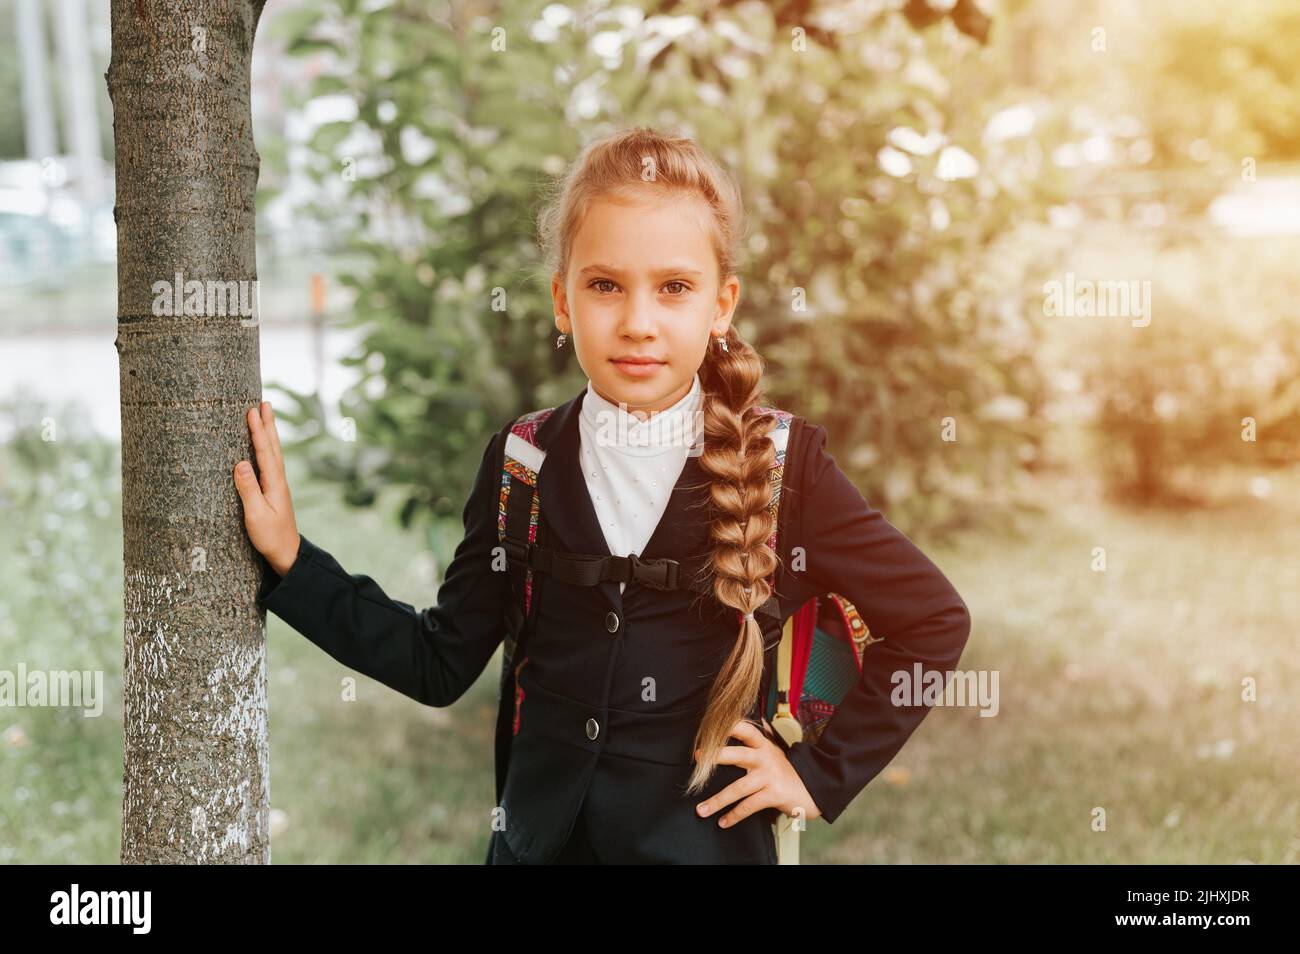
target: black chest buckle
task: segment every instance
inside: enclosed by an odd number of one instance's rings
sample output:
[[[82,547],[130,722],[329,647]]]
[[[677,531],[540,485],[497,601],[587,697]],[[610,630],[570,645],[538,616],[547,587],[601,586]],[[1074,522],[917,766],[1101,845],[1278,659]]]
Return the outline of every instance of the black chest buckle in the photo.
[[[631,554],[624,558],[610,558],[622,562],[626,570],[627,578],[620,578],[620,582],[640,582],[653,588],[669,590],[678,588],[680,570],[678,561],[665,558],[643,561],[638,554]]]

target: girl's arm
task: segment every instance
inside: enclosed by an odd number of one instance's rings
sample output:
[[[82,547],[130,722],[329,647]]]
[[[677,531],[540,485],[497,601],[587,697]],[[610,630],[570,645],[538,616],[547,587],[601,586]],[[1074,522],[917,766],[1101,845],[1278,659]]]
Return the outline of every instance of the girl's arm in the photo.
[[[450,706],[475,682],[505,634],[504,611],[511,596],[507,571],[493,569],[493,548],[499,545],[497,533],[498,488],[507,426],[489,441],[463,515],[465,535],[456,550],[437,595],[437,605],[422,610],[388,597],[370,576],[348,574],[332,555],[303,536],[297,558],[282,577],[268,564],[257,600],[341,663],[429,706]]]
[[[793,535],[787,536],[785,559],[788,565],[791,544],[804,546],[805,569],[785,573],[787,596],[797,607],[811,597],[836,592],[854,604],[875,637],[884,637],[864,650],[861,679],[843,698],[815,744],[795,743],[786,754],[827,823],[833,822],[854,798],[893,758],[929,711],[929,706],[896,705],[891,701],[892,675],[901,669],[912,679],[917,662],[926,671],[955,668],[972,629],[968,607],[945,576],[908,538],[871,507],[825,449],[827,433],[823,426],[807,425],[797,462],[799,496],[793,509]]]

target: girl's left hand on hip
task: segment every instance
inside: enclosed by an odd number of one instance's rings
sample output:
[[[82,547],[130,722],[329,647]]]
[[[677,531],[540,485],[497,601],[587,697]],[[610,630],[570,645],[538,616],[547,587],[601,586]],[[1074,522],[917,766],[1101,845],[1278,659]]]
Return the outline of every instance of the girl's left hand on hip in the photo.
[[[738,804],[719,819],[720,827],[729,827],[754,813],[773,806],[791,817],[801,812],[805,821],[817,818],[821,813],[782,748],[748,720],[740,720],[730,734],[744,744],[723,746],[719,754],[719,763],[737,765],[747,770],[746,774],[697,806],[697,814],[706,817],[739,800]]]

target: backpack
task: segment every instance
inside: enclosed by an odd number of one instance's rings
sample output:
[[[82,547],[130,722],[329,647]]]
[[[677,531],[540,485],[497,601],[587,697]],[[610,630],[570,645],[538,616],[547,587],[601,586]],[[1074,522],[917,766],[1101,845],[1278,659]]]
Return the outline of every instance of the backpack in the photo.
[[[514,598],[507,607],[496,733],[496,796],[499,803],[504,789],[511,741],[518,732],[523,693],[518,674],[528,660],[526,642],[535,621],[534,572],[546,572],[581,586],[606,581],[639,582],[655,588],[674,589],[692,585],[679,577],[678,561],[668,559],[642,560],[635,553],[626,557],[571,554],[549,548],[546,524],[541,520],[538,476],[547,451],[537,441],[538,430],[556,408],[551,407],[520,416],[511,427],[504,449],[498,504],[498,537],[506,553]],[[779,638],[774,682],[766,672],[760,692],[765,718],[787,747],[798,741],[815,744],[843,697],[860,680],[864,649],[880,638],[872,638],[867,625],[851,602],[839,594],[831,593],[810,599],[783,621],[775,595],[754,613],[763,632],[765,653]],[[757,413],[775,416],[778,425],[769,433],[778,451],[769,476],[773,495],[768,509],[777,519],[767,545],[779,554],[778,537],[786,522],[781,493],[788,448],[795,448],[805,422],[802,417],[773,407],[756,407]],[[779,812],[774,827],[780,864],[798,864],[799,821]],[[744,614],[736,610],[738,628]],[[767,580],[775,588],[775,574]]]

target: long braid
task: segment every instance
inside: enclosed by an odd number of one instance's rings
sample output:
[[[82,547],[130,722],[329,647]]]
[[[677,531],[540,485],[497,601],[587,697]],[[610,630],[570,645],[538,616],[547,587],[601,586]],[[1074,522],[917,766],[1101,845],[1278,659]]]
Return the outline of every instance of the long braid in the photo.
[[[726,338],[727,350],[711,346],[700,375],[703,388],[704,442],[700,465],[710,477],[710,495],[715,515],[711,523],[713,591],[719,602],[748,614],[741,622],[737,639],[712,688],[704,716],[696,734],[695,746],[700,752],[687,787],[688,795],[700,792],[716,768],[720,749],[725,746],[735,724],[747,715],[759,692],[763,669],[762,631],[753,614],[772,594],[767,578],[775,572],[779,558],[766,544],[774,528],[769,506],[772,490],[768,474],[775,461],[775,449],[768,435],[777,423],[772,416],[747,413],[761,401],[762,358],[729,327]]]

